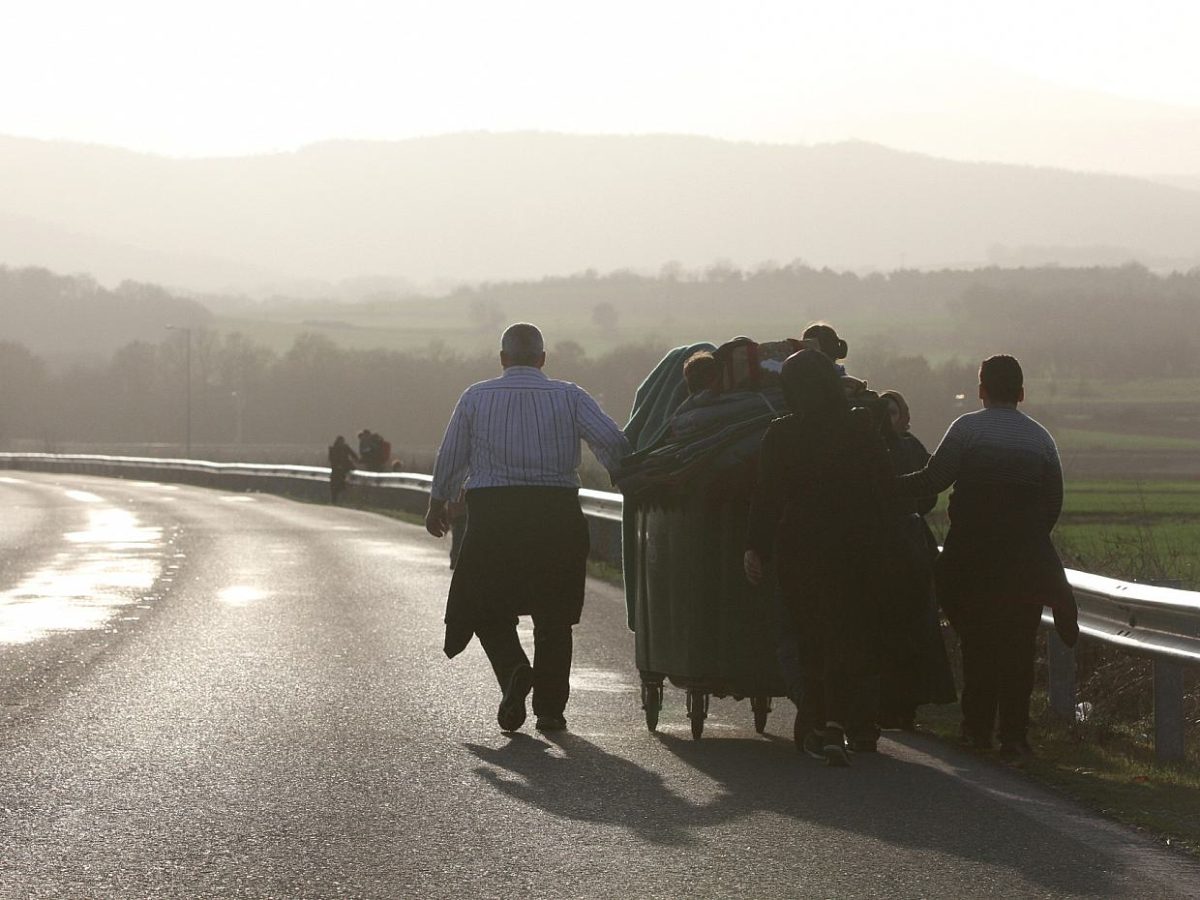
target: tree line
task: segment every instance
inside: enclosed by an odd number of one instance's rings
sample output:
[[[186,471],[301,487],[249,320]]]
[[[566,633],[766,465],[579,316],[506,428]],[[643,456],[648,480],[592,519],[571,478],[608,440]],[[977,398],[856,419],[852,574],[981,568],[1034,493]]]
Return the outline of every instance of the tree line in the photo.
[[[58,372],[21,344],[0,341],[0,442],[31,441],[52,450],[65,443],[118,444],[179,444],[183,438],[189,389],[186,339],[191,341],[190,398],[194,444],[286,444],[312,448],[294,461],[309,462],[338,432],[350,438],[365,426],[386,435],[398,452],[426,453],[437,446],[455,401],[467,385],[496,375],[500,367],[495,354],[460,355],[439,346],[420,353],[343,348],[321,335],[302,335],[281,355],[238,334],[196,329],[154,343],[134,340],[101,364],[79,364]],[[620,424],[628,418],[637,386],[671,348],[646,344],[625,345],[593,358],[577,342],[565,341],[551,347],[546,368],[550,376],[573,381],[588,389]],[[916,427],[931,435],[959,411],[963,403],[954,396],[974,387],[974,366],[954,362],[933,366],[921,356],[889,356],[850,367],[870,379],[872,386],[898,388],[911,399]]]
[[[680,327],[708,332],[716,312],[746,316],[748,333],[766,340],[799,333],[809,319],[829,317],[851,344],[850,371],[878,389],[898,388],[912,405],[915,433],[931,445],[955,415],[975,406],[975,370],[980,358],[994,352],[1014,352],[1032,375],[1065,385],[1103,379],[1193,377],[1200,373],[1200,270],[1159,276],[1136,264],[1118,268],[910,271],[865,275],[819,270],[797,263],[743,270],[720,264],[698,273],[670,266],[653,276],[623,272],[479,285],[421,301],[377,297],[360,307],[368,310],[404,302],[473,308],[493,333],[516,311],[537,321],[538,310],[573,309],[584,323],[573,335],[583,342],[590,328],[608,331],[639,309],[676,309]],[[194,444],[271,444],[313,448],[293,461],[312,462],[333,436],[367,428],[384,433],[398,450],[427,453],[436,447],[454,402],[465,386],[497,373],[496,354],[459,350],[437,341],[418,351],[346,348],[319,334],[304,334],[282,351],[215,327],[211,313],[197,301],[176,299],[159,288],[128,283],[110,292],[87,279],[0,268],[0,445],[20,440],[53,449],[64,444],[180,444],[185,430],[185,409],[190,395]],[[619,423],[627,419],[637,386],[676,341],[632,336],[601,353],[550,333],[549,374],[584,385]],[[92,353],[56,354],[58,334],[75,334],[77,346],[92,341]],[[125,343],[112,342],[122,323],[139,323]]]
[[[894,354],[943,355],[947,347],[968,360],[1002,351],[1018,355],[1029,370],[1045,376],[1130,378],[1183,377],[1200,374],[1200,269],[1159,275],[1136,263],[1117,267],[909,270],[863,274],[814,268],[799,261],[788,264],[765,263],[750,270],[719,263],[697,272],[669,264],[654,276],[622,271],[605,274],[589,271],[574,276],[527,282],[497,282],[464,287],[436,302],[458,303],[473,320],[502,321],[505,311],[577,309],[581,324],[589,317],[597,329],[645,321],[645,310],[670,311],[678,329],[731,318],[731,310],[744,317],[751,335],[774,340],[781,322],[798,332],[810,320],[827,319],[846,331],[852,347],[871,345]],[[377,308],[396,301],[379,297]]]

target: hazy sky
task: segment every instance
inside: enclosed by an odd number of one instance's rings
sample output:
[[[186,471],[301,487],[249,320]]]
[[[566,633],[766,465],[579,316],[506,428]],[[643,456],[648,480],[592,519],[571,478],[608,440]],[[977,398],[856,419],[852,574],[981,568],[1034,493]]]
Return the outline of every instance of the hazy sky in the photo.
[[[1031,96],[1065,87],[1184,107],[1163,114],[1200,120],[1200,2],[1013,0],[987,4],[948,0],[803,3],[796,0],[574,3],[569,0],[490,2],[379,0],[308,2],[136,0],[31,1],[0,6],[0,134],[88,141],[180,156],[236,154],[288,149],[329,138],[396,139],[454,131],[534,129],[579,132],[684,132],[747,140],[808,141],[857,137],[930,152],[1063,164],[1032,135],[1020,146],[954,141],[962,119],[1004,121],[1023,114]],[[1079,105],[1070,100],[1044,114],[1050,120]]]

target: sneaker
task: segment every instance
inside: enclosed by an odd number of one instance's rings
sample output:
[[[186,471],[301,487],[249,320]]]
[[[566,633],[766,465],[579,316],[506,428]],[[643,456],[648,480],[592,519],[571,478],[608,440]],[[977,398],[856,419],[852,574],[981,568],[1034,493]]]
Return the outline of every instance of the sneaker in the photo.
[[[824,730],[822,752],[828,766],[834,767],[846,767],[850,765],[850,757],[845,742],[844,731],[838,727],[828,727]]]
[[[498,709],[497,720],[501,731],[514,731],[520,728],[526,719],[525,701],[533,686],[533,670],[528,664],[522,664],[515,669],[511,676]]]
[[[559,731],[563,731],[567,729],[567,723],[565,717],[561,715],[555,716],[538,716],[536,722],[536,729],[542,732]]]
[[[801,743],[798,748],[807,755],[815,759],[824,761],[826,758],[824,752],[824,736],[821,731],[813,729],[803,736]]]
[[[1018,741],[1010,741],[1001,742],[999,756],[1002,761],[1012,763],[1024,763],[1036,757],[1033,750],[1025,738]]]

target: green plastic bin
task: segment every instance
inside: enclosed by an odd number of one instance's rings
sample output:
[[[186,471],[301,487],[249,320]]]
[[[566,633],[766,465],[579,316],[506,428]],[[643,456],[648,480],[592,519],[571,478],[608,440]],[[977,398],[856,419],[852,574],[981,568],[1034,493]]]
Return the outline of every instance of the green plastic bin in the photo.
[[[787,694],[777,658],[776,619],[770,573],[757,588],[748,583],[742,571],[749,501],[727,491],[698,491],[640,506],[637,511],[635,636],[637,665],[642,678],[642,699],[648,728],[655,731],[662,706],[664,679],[687,691],[687,711],[694,739],[702,735],[710,695],[751,699],[756,731],[763,732],[773,698]]]

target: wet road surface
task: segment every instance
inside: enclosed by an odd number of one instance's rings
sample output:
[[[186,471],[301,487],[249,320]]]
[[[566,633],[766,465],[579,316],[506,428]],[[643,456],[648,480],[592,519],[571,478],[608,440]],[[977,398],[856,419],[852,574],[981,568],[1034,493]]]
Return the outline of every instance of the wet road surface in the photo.
[[[0,897],[1153,897],[1200,896],[1200,867],[998,769],[917,736],[882,741],[880,755],[858,757],[850,770],[831,770],[797,755],[790,740],[791,708],[778,700],[765,736],[755,735],[748,703],[714,700],[702,742],[692,742],[680,692],[670,688],[658,735],[645,730],[620,591],[593,582],[577,638],[569,732],[549,739],[530,729],[505,737],[494,724],[498,690],[477,644],[453,662],[441,655],[441,610],[449,580],[445,547],[417,527],[368,514],[261,496],[76,476],[0,473]]]

